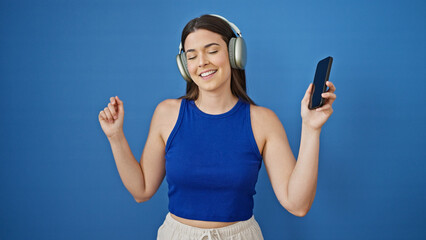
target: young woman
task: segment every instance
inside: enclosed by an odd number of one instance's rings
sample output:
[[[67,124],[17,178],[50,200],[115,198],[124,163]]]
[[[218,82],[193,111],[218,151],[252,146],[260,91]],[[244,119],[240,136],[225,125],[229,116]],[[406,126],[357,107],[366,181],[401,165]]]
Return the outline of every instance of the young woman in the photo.
[[[300,149],[297,162],[291,151],[284,128],[275,113],[269,109],[257,105],[247,96],[244,69],[245,62],[244,47],[236,50],[234,45],[238,38],[232,30],[239,31],[237,27],[220,16],[204,15],[190,21],[183,30],[181,41],[183,51],[177,57],[183,75],[187,82],[186,95],[176,99],[167,99],[158,104],[153,115],[147,140],[139,164],[132,153],[123,132],[124,109],[122,100],[117,97],[111,97],[107,107],[99,113],[100,124],[110,143],[118,171],[125,186],[138,203],[148,201],[157,191],[167,173],[167,179],[169,187],[169,212],[158,230],[158,239],[234,239],[263,239],[262,232],[253,214],[253,197],[259,169],[263,160],[276,196],[284,208],[296,216],[302,217],[306,215],[312,205],[316,191],[320,133],[323,125],[333,113],[332,104],[336,98],[334,85],[327,81],[328,91],[322,95],[326,100],[324,106],[315,110],[308,110],[309,97],[312,90],[312,83],[307,89],[301,103],[302,128]]]

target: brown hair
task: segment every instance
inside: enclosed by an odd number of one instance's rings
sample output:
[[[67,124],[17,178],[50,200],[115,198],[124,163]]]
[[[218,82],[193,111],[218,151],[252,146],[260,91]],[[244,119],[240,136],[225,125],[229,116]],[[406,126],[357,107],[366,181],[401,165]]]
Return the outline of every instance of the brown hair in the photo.
[[[185,40],[189,34],[199,29],[204,29],[221,35],[223,40],[224,40],[228,46],[230,38],[237,37],[230,26],[227,22],[217,17],[209,15],[204,15],[193,19],[187,23],[182,32],[181,41],[182,45],[184,44]],[[246,85],[245,70],[231,68],[231,91],[234,96],[241,98],[245,101],[251,104],[256,105],[252,99],[247,95],[246,90]],[[199,92],[198,86],[192,81],[191,82],[187,82],[186,95],[180,97],[179,99],[184,98],[188,100],[195,100],[198,98]],[[182,50],[185,51],[184,45]]]

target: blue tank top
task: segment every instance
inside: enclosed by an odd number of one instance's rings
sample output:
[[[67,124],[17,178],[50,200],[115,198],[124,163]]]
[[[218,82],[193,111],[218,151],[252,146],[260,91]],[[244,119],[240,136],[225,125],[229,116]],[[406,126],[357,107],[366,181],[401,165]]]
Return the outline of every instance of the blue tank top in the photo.
[[[250,104],[239,98],[238,102],[232,109],[225,113],[216,115],[208,114],[200,110],[193,101],[182,99],[178,119],[167,141],[165,149],[166,169],[166,179],[168,183],[169,211],[179,217],[196,220],[230,222],[248,220],[253,214],[253,197],[256,193],[255,188],[262,162],[262,157],[256,144],[251,125],[250,116]]]

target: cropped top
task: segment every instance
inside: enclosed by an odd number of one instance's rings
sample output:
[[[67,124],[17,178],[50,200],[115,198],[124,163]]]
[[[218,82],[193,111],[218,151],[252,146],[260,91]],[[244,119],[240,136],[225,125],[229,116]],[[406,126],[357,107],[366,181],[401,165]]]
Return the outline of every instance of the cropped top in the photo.
[[[205,113],[198,108],[193,101],[182,99],[177,121],[166,143],[165,151],[166,179],[168,183],[169,211],[179,217],[195,220],[229,222],[248,220],[253,214],[255,187],[262,162],[262,157],[257,146],[252,130],[250,116],[250,104],[240,98],[233,108],[226,113],[214,115]]]

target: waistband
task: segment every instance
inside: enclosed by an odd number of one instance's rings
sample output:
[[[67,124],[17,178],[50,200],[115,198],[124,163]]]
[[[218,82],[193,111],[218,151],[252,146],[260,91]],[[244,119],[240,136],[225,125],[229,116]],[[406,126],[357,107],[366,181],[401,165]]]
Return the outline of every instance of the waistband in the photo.
[[[234,235],[251,227],[255,227],[257,224],[253,214],[250,219],[244,221],[240,221],[231,225],[223,227],[217,228],[200,228],[191,226],[180,222],[174,219],[169,212],[166,216],[165,225],[172,228],[177,229],[184,234],[193,237],[200,237],[201,240],[204,236],[208,236],[208,239],[212,239],[212,235],[217,235],[219,240],[222,237],[229,237]]]

